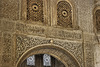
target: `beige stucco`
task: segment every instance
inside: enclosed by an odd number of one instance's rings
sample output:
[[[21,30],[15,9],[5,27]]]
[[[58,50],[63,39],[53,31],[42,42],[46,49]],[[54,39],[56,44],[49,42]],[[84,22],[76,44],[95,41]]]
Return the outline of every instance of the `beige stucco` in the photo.
[[[27,18],[26,0],[1,0],[0,3],[0,67],[16,67],[16,65],[18,62],[19,58],[21,58],[21,56],[27,56],[23,54],[25,53],[32,48],[39,46],[38,45],[48,44],[52,45],[57,46],[65,50],[66,53],[67,52],[69,52],[74,58],[76,62],[77,63],[78,63],[80,67],[100,67],[100,33],[97,33],[95,25],[95,17],[94,15],[96,10],[99,9],[100,9],[100,0],[43,0],[43,6],[44,24],[39,21],[39,22],[32,21],[28,21]],[[68,1],[70,4],[72,8],[72,22],[73,28],[71,29],[69,29],[57,26],[57,3],[60,1]],[[57,58],[60,58],[61,62],[62,60],[67,67],[67,62],[64,60],[62,59],[61,61],[61,57],[57,56]],[[64,55],[67,57],[67,53],[65,54],[61,54],[62,57]],[[62,49],[61,51],[65,52]],[[68,60],[71,61],[72,61],[72,59]],[[54,50],[58,51],[56,49],[56,48]],[[50,52],[50,50],[47,51]],[[51,53],[50,53],[51,55],[53,54]],[[51,42],[52,39],[52,44]],[[37,52],[39,52],[38,50]],[[60,52],[59,50],[58,52]],[[56,58],[56,55],[55,56]]]

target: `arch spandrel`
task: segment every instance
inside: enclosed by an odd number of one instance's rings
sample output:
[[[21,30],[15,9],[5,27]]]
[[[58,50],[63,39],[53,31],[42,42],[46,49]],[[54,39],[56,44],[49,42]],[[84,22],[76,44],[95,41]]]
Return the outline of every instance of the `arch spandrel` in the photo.
[[[42,46],[50,44],[52,39],[51,38],[47,38],[35,36],[34,37],[30,36],[22,35],[16,35],[16,51],[15,49],[16,53],[16,62],[18,62],[18,61],[23,54],[25,52],[30,49],[38,46]],[[52,42],[53,46],[57,46],[63,49],[59,52],[61,52],[61,53],[68,52],[68,54],[70,54],[75,60],[76,58],[77,63],[79,63],[81,67],[83,67],[83,53],[82,49],[83,51],[82,45],[79,41],[79,43],[73,42],[70,41],[70,42],[66,40],[62,41],[64,40],[54,39]],[[48,48],[50,47],[46,47],[44,48]],[[66,50],[64,52],[62,50]],[[50,49],[53,48],[52,46]],[[57,49],[56,49],[57,51],[59,50]],[[56,55],[58,55],[57,53]],[[61,57],[63,57],[62,55]]]

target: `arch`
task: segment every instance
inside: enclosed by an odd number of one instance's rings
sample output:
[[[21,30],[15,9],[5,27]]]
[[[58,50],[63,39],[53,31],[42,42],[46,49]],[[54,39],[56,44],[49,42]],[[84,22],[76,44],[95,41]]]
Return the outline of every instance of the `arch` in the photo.
[[[68,66],[73,67],[80,67],[80,66],[75,58],[68,52],[62,48],[60,47],[49,44],[43,44],[45,45],[40,46],[42,45],[39,45],[35,47],[33,47],[25,52],[23,54],[19,59],[16,65],[16,67],[20,67],[20,64],[28,57],[32,55],[41,54],[48,54],[54,57],[62,62],[65,66],[66,67],[70,67]]]
[[[57,5],[57,25],[67,28],[73,28],[73,26],[72,23],[73,25],[72,20],[72,6],[66,1],[59,1]]]
[[[96,18],[96,13],[99,9],[100,11],[100,6],[96,6],[93,11],[93,21],[94,29],[96,32],[100,32],[97,30],[97,26],[96,23],[97,25]]]
[[[20,14],[21,12],[20,17],[20,19],[23,20],[28,20],[36,22],[44,22],[44,21],[43,17],[44,19],[43,11],[43,0],[37,0],[39,1],[35,0],[20,0],[20,3],[23,5],[20,5],[20,11],[21,9]]]
[[[68,2],[71,7],[72,11],[71,9],[72,15],[72,23],[73,29],[78,29],[78,24],[77,19],[78,21],[77,14],[77,9],[76,2],[72,0],[58,0],[57,4],[62,1],[64,1]]]

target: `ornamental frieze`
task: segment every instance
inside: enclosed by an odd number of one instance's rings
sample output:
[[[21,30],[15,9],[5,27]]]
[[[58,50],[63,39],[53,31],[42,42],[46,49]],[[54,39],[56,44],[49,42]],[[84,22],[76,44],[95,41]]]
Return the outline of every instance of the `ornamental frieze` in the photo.
[[[16,31],[20,33],[32,35],[43,36],[51,38],[65,39],[71,39],[78,40],[82,40],[82,32],[78,30],[73,31],[69,30],[61,29],[51,27],[43,26],[33,25],[21,23],[16,23]]]

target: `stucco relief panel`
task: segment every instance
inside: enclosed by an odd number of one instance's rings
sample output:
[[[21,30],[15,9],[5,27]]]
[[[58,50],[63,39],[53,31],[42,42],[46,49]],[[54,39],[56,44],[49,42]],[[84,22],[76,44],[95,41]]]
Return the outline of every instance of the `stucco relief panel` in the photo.
[[[16,61],[18,61],[18,60],[24,52],[33,47],[38,46],[36,45],[41,45],[42,47],[42,44],[50,44],[52,39],[50,38],[41,37],[37,36],[30,36],[20,35],[16,35],[16,59],[17,57]],[[66,49],[66,51],[70,52],[77,60],[80,64],[82,67],[83,65],[83,52],[82,43],[70,42],[65,40],[65,41],[54,39],[53,42],[54,45],[62,47],[64,49]]]
[[[28,15],[27,18],[28,20],[37,21],[43,22],[43,1],[41,0],[27,0],[27,9],[28,7],[27,14]]]
[[[72,8],[70,4],[66,1],[60,1],[57,5],[57,23],[58,21],[57,25],[69,28],[70,28],[74,27],[72,25]]]

